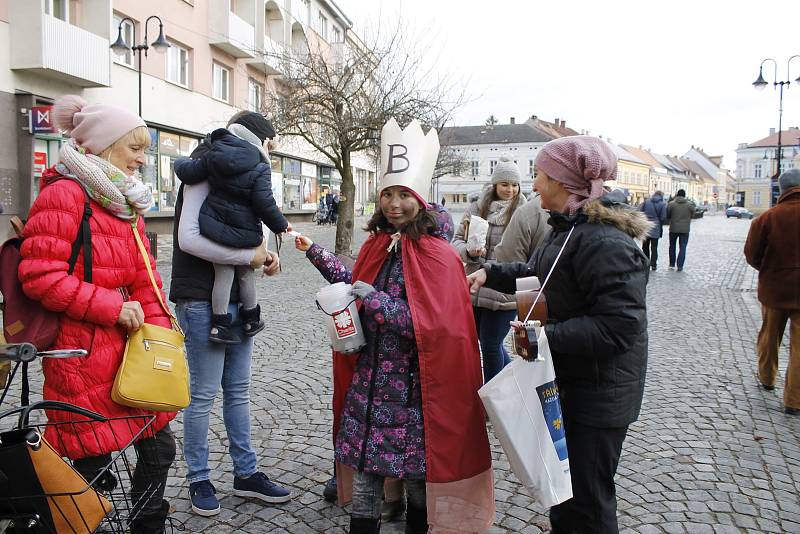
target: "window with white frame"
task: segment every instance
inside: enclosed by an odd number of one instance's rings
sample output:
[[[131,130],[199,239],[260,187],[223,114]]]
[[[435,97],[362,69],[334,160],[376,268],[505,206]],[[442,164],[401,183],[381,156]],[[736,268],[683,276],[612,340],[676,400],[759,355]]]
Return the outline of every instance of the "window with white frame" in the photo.
[[[328,20],[321,10],[318,14],[318,31],[320,35],[324,40],[328,41]]]
[[[490,160],[489,163],[489,174],[492,174],[497,164],[497,160]]]
[[[474,176],[478,176],[479,174],[479,161],[477,160],[472,160],[471,163],[471,175]]]
[[[534,164],[535,160],[529,160],[529,164],[528,175],[530,176],[534,176],[535,172],[535,166]]]
[[[46,14],[67,22],[69,21],[69,0],[45,0],[44,5],[44,12]]]
[[[761,204],[761,191],[753,191],[753,205],[756,206],[760,206]]]
[[[341,30],[337,27],[333,27],[332,30],[332,42],[334,43],[338,43],[343,42]]]
[[[762,176],[762,167],[761,163],[755,163],[754,165],[753,174],[754,178],[761,178]]]
[[[134,44],[134,24],[129,19],[122,22],[123,16],[114,15],[114,28],[120,28],[120,24],[122,21],[121,30],[121,34],[124,41],[131,48]],[[134,56],[133,51],[129,49],[124,54],[117,54],[112,51],[112,54],[115,62],[133,67],[134,65]]]
[[[187,49],[170,40],[170,46],[167,50],[166,67],[166,79],[171,82],[186,87],[189,85],[189,53]]]
[[[225,102],[229,102],[229,94],[230,70],[222,65],[217,63],[212,63],[212,97]]]
[[[252,78],[249,78],[248,83],[248,110],[255,112],[260,112],[262,104],[263,86]]]

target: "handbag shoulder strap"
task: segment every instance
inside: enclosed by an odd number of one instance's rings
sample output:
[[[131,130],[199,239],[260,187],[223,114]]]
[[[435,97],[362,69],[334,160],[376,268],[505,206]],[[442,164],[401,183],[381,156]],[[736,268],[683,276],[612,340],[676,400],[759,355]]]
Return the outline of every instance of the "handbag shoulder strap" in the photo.
[[[544,292],[544,290],[565,248],[575,228],[574,224],[570,229],[570,230],[553,263],[544,281],[541,286],[531,307],[524,321],[522,322],[527,322],[529,319],[539,299]]]
[[[162,308],[169,317],[175,329],[182,332],[174,315],[164,301],[155,280],[150,263],[149,257],[139,234],[137,227],[137,222],[135,219],[131,224],[132,231],[139,250],[148,273],[151,284],[155,294]]]

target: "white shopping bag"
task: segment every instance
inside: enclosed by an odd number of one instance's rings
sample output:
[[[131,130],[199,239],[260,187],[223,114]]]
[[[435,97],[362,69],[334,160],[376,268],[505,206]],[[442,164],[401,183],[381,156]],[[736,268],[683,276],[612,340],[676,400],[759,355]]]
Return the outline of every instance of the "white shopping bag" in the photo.
[[[567,446],[560,403],[548,341],[543,328],[536,328],[540,331],[538,337],[538,359],[533,361],[516,358],[478,391],[480,397],[514,474],[542,506],[551,507],[572,498],[572,491]]]
[[[489,228],[489,223],[484,219],[476,215],[472,215],[470,218],[468,230],[467,243],[468,249],[479,249],[485,247]]]

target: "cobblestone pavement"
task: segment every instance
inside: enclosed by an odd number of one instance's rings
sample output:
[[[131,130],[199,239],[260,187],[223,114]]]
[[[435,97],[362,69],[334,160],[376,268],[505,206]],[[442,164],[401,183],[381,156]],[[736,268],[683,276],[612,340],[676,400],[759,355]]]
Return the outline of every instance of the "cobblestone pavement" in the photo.
[[[617,476],[620,526],[624,533],[800,533],[800,419],[783,414],[781,383],[771,393],[758,388],[755,379],[754,342],[760,322],[755,294],[756,274],[744,262],[741,251],[750,221],[710,216],[693,223],[685,272],[666,271],[667,239],[660,243],[661,261],[649,284],[650,355],[646,393],[641,419],[630,427]],[[257,337],[254,359],[252,396],[253,441],[263,469],[275,480],[291,488],[295,498],[287,505],[269,506],[230,495],[232,482],[225,431],[219,405],[213,414],[210,433],[213,480],[221,498],[222,514],[209,519],[191,515],[182,456],[178,457],[167,494],[189,532],[308,533],[344,533],[349,520],[345,511],[322,500],[322,483],[331,475],[330,356],[320,314],[315,310],[314,295],[325,281],[288,242],[282,254],[283,274],[259,281],[260,302],[267,315],[268,329]],[[496,440],[492,436],[498,515],[494,532],[538,533],[549,530],[546,511],[534,502],[516,480]],[[325,246],[333,245],[334,229],[299,223],[297,228]],[[160,235],[158,269],[168,281],[171,240]],[[382,532],[403,533],[403,523],[384,524]],[[781,352],[781,373],[785,372],[786,346]],[[180,417],[174,426],[178,438],[182,433]]]

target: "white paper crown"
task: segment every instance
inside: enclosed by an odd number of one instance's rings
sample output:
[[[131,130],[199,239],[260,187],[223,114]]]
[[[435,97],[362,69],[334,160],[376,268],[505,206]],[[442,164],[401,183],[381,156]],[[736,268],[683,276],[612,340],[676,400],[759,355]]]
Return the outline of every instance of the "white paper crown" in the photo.
[[[391,118],[383,127],[381,137],[381,177],[379,187],[379,191],[391,186],[403,186],[412,190],[422,199],[429,199],[430,186],[440,147],[437,130],[432,127],[426,136],[423,132],[420,123],[415,119],[410,122],[405,129],[401,129],[395,119]]]

